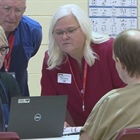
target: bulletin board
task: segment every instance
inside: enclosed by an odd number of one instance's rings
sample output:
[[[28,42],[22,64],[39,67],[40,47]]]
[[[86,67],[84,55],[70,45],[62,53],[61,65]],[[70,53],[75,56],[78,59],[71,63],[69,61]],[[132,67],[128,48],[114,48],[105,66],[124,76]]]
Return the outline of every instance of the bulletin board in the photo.
[[[91,19],[93,26],[93,30],[96,32],[105,33],[110,35],[111,36],[116,36],[122,31],[131,28],[138,28],[138,0],[89,0],[88,3],[89,1],[88,7],[89,5],[89,18]]]

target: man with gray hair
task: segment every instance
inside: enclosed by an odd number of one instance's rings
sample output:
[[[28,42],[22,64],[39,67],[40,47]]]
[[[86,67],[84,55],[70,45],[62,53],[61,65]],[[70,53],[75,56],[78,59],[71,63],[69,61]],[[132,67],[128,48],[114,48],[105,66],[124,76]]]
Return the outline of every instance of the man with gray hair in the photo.
[[[29,96],[28,83],[27,85],[28,80],[28,76],[27,70],[29,59],[34,56],[37,52],[40,46],[42,39],[42,28],[40,24],[36,21],[26,16],[22,16],[25,11],[26,7],[26,0],[0,0],[0,25],[4,28],[8,41],[10,49],[10,53],[6,56],[2,70],[14,75],[19,85],[22,96]]]

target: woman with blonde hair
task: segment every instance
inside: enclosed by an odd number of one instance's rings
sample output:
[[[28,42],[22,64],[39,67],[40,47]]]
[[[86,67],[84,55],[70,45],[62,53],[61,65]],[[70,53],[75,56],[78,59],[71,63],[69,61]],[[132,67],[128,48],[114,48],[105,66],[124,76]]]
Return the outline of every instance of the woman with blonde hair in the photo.
[[[2,104],[3,114],[4,116],[5,130],[7,130],[8,124],[9,113],[11,97],[20,96],[21,96],[20,90],[16,80],[10,73],[2,72],[0,72],[0,97]],[[7,39],[4,31],[2,27],[0,25],[0,69],[3,65],[4,60],[5,62],[5,56],[8,55],[9,51],[9,48]]]

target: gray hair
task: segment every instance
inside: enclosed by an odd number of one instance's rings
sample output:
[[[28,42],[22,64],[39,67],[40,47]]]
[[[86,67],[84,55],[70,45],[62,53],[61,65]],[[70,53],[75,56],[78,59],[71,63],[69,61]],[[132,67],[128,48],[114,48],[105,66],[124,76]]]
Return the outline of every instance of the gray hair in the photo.
[[[55,41],[54,37],[52,33],[54,29],[56,22],[61,18],[69,15],[73,15],[77,20],[78,21],[81,28],[86,37],[84,51],[84,57],[89,66],[92,66],[97,58],[97,56],[93,51],[90,46],[90,45],[92,38],[92,25],[90,20],[81,8],[74,4],[70,4],[62,6],[61,6],[55,13],[52,18],[50,25],[49,32],[49,43],[48,52],[49,58],[47,63],[49,67],[48,68],[48,69],[52,69],[60,65],[62,62],[65,55],[66,54],[62,51],[60,49]]]

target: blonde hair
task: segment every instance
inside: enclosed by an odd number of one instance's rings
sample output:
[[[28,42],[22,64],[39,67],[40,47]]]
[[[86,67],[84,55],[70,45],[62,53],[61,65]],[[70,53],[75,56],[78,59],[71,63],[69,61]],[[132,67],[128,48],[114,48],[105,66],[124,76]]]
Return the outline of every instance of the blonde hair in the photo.
[[[7,38],[5,34],[5,32],[2,26],[0,26],[0,40],[2,40],[5,46],[8,46],[8,43]]]
[[[49,68],[50,70],[57,67],[58,66],[62,63],[64,58],[66,54],[62,51],[61,50],[58,46],[54,38],[53,33],[52,35],[56,22],[61,18],[69,15],[73,15],[77,20],[78,21],[81,28],[86,37],[85,42],[85,46],[83,51],[84,57],[89,66],[92,66],[97,58],[98,58],[98,55],[94,52],[90,46],[91,41],[95,42],[97,41],[98,43],[98,44],[103,42],[103,40],[97,40],[98,39],[94,37],[92,30],[92,25],[90,20],[81,8],[74,4],[69,4],[67,5],[61,6],[55,13],[52,18],[50,25],[49,32],[49,43],[48,52],[49,58],[47,62],[48,66],[48,70]]]

